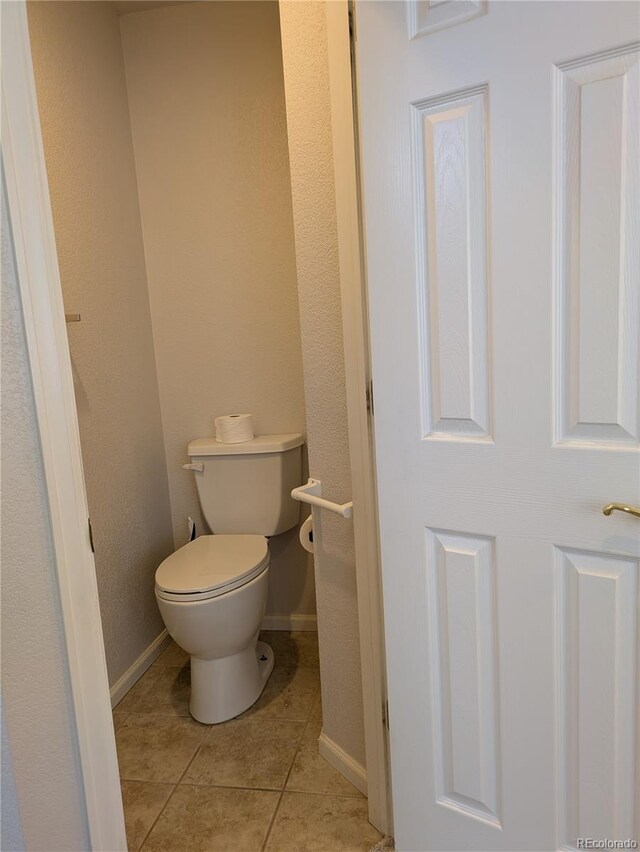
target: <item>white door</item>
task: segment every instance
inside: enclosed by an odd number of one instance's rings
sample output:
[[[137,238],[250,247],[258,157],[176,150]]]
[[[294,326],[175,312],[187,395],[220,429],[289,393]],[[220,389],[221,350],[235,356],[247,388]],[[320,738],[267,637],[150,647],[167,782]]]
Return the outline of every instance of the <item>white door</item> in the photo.
[[[399,850],[547,850],[580,848],[579,838],[639,841],[638,583],[640,519],[618,511],[605,518],[601,508],[612,501],[640,506],[639,307],[639,5],[621,2],[364,2],[356,6],[356,37],[368,285],[370,306],[395,830]]]

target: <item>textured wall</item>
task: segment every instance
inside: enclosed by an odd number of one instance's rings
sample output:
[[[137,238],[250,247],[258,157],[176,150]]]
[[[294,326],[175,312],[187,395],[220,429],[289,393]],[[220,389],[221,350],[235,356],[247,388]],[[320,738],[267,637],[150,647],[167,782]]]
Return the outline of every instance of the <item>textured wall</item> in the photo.
[[[154,575],[157,565],[173,548],[168,489],[137,191],[118,18],[112,2],[29,2],[29,21],[36,82],[65,306],[68,311],[82,313],[82,322],[68,326],[88,498],[96,548],[95,559],[109,675],[112,684],[164,629],[154,598]]]
[[[142,220],[176,547],[186,542],[188,515],[196,518],[203,530],[193,475],[182,470],[189,440],[212,434],[214,416],[235,411],[255,412],[258,432],[304,431],[304,403],[278,10],[276,2],[188,3],[123,15],[121,23]],[[273,539],[268,613],[314,613],[312,569],[294,531]]]
[[[327,498],[340,502],[350,499],[351,493],[338,258],[325,13],[322,2],[280,2],[280,13],[295,234],[310,474],[322,481]],[[316,584],[322,688],[325,733],[357,761],[364,764],[364,735],[353,532],[351,523],[329,513],[316,511]]]
[[[14,263],[3,193],[1,342],[2,559],[1,636],[2,661],[3,749],[10,744],[14,782],[25,847],[34,852],[66,852],[89,849],[78,763],[69,681],[61,623],[42,462]],[[19,826],[14,824],[10,840],[5,833],[11,826],[3,818],[12,819],[10,792],[3,784],[2,806],[3,810],[2,849],[8,852],[21,848]],[[6,766],[3,758],[3,783]]]
[[[0,848],[6,852],[22,852],[25,848],[21,820],[19,810],[9,735],[4,712],[0,698],[1,722],[1,737],[0,770],[1,774],[0,789],[2,794],[0,798]]]

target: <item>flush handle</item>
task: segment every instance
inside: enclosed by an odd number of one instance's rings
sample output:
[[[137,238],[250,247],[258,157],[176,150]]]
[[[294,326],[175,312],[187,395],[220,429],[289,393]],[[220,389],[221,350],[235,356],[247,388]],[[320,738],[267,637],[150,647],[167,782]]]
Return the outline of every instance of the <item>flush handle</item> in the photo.
[[[188,463],[182,465],[183,469],[188,470],[192,470],[195,472],[200,472],[200,473],[204,472],[204,463]]]

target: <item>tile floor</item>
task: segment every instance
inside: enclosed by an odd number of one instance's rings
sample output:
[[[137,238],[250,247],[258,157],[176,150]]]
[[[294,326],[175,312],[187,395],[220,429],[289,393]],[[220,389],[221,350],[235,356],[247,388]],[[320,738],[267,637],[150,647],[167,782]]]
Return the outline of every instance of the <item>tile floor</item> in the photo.
[[[277,664],[259,701],[239,718],[213,727],[197,723],[188,714],[189,664],[187,655],[173,643],[113,710],[129,849],[150,852],[352,852],[371,849],[382,837],[367,821],[367,800],[318,754],[317,741],[322,726],[317,641],[315,633],[264,632],[261,637],[273,647]]]

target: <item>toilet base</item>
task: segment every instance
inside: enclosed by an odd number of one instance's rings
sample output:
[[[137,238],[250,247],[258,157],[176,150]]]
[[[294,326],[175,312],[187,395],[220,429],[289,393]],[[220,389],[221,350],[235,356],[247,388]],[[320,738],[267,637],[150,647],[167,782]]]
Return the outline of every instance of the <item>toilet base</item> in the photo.
[[[274,653],[270,646],[259,640],[237,654],[219,659],[207,660],[191,656],[191,687],[190,712],[194,719],[205,724],[218,724],[239,715],[255,703],[261,694],[274,666]]]
[[[271,647],[266,643],[262,641],[258,641],[256,647],[256,654],[260,670],[263,683],[263,689],[273,669],[275,660],[274,653]]]

